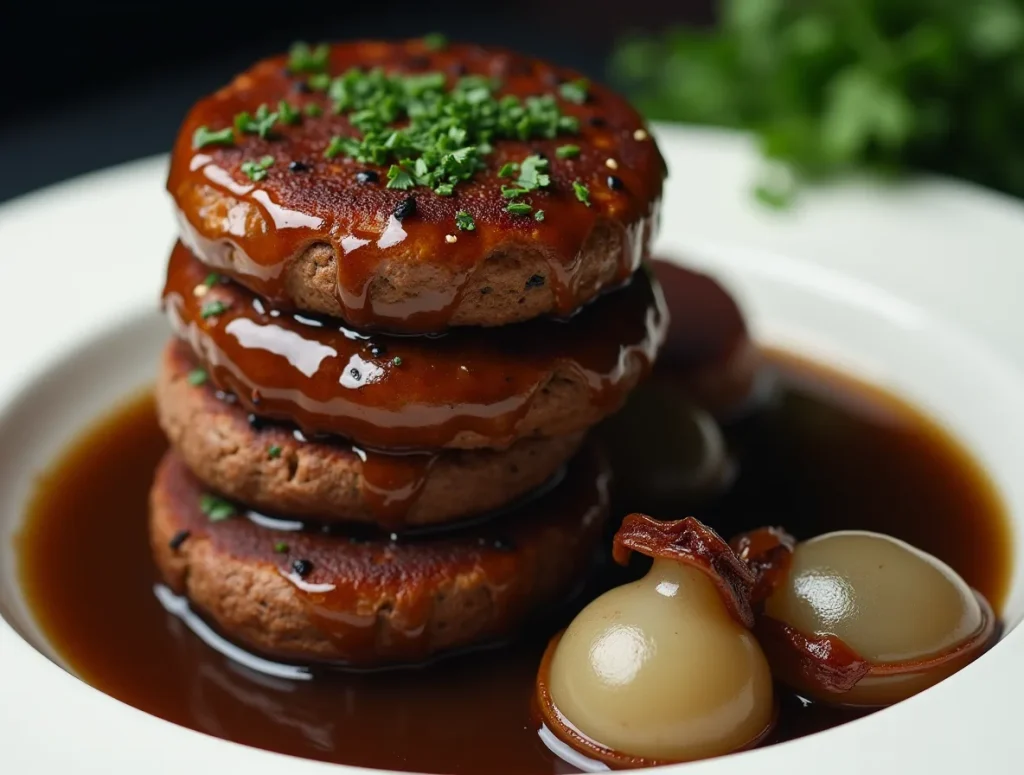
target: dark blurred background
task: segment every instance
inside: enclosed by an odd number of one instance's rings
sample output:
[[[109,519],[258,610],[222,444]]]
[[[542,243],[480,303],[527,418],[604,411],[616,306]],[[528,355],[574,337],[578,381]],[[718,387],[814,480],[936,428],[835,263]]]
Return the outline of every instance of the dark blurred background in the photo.
[[[199,96],[219,86],[258,57],[285,50],[297,38],[313,41],[367,37],[405,37],[440,31],[450,38],[505,45],[576,68],[593,78],[604,79],[608,56],[614,41],[630,30],[658,31],[672,23],[708,24],[713,18],[715,0],[591,0],[587,2],[551,0],[412,2],[408,0],[381,0],[359,3],[188,3],[158,1],[129,4],[95,3],[54,4],[42,2],[10,4],[0,12],[0,63],[5,74],[4,99],[0,100],[0,201],[54,182],[125,161],[168,150],[185,110]]]

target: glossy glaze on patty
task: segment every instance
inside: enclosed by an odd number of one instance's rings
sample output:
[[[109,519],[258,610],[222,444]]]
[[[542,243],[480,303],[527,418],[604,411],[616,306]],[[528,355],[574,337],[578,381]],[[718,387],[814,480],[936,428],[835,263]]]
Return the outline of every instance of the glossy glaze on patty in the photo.
[[[627,286],[610,292],[590,304],[569,321],[540,320],[489,330],[462,328],[437,337],[402,337],[358,333],[331,320],[268,309],[261,300],[234,282],[207,282],[208,270],[179,243],[170,260],[164,303],[177,335],[188,342],[218,388],[236,395],[241,406],[259,416],[293,422],[308,434],[329,433],[365,446],[382,449],[503,448],[531,436],[559,436],[580,432],[619,408],[637,383],[647,375],[666,334],[667,314],[657,282],[639,271]]]
[[[150,539],[157,566],[170,589],[184,595],[228,637],[258,651],[301,662],[332,661],[358,666],[419,662],[442,653],[513,637],[529,617],[563,600],[582,582],[599,544],[608,508],[608,472],[593,453],[576,456],[562,484],[518,513],[469,530],[407,540],[354,538],[311,531],[278,530],[258,525],[241,513],[214,522],[200,509],[204,487],[173,452],[161,463],[151,495]]]
[[[160,424],[175,450],[197,477],[216,492],[262,511],[330,523],[349,522],[370,523],[395,531],[474,517],[510,504],[554,477],[579,447],[584,434],[523,440],[504,450],[457,450],[396,455],[358,448],[338,439],[307,440],[288,425],[266,423],[238,406],[234,396],[219,394],[197,368],[188,346],[174,341],[165,348],[155,391]]]
[[[595,83],[571,100],[562,95],[566,84],[579,84],[580,74],[514,53],[471,45],[447,45],[436,51],[419,39],[402,42],[357,42],[332,45],[323,73],[292,73],[284,55],[261,61],[224,88],[197,103],[186,117],[173,151],[168,187],[179,210],[183,238],[206,264],[227,273],[275,304],[341,317],[354,325],[406,332],[437,332],[451,325],[502,325],[549,313],[567,315],[608,286],[623,282],[646,255],[656,223],[665,165],[640,116],[619,95]],[[369,164],[341,155],[324,157],[333,137],[359,137],[347,114],[335,115],[329,93],[308,86],[320,77],[338,76],[354,68],[404,74],[444,73],[447,89],[466,76],[494,78],[496,98],[554,96],[558,111],[576,122],[576,131],[562,131],[555,138],[495,139],[481,169],[445,197],[422,185],[406,190],[386,188],[389,163]],[[195,147],[194,134],[200,126],[212,131],[230,129],[236,116],[266,106],[273,112],[282,100],[299,113],[293,124],[279,120],[267,137],[235,131],[230,144]],[[531,153],[547,158],[551,184],[517,200],[531,203],[529,215],[511,214],[501,188],[515,185],[515,177],[498,177],[503,164],[523,161]],[[272,156],[272,164],[253,179],[242,168]],[[476,225],[472,232],[457,229],[458,212],[470,213]],[[589,189],[589,206],[578,199],[574,182]],[[579,147],[572,158],[558,153],[565,146]],[[311,104],[323,115],[306,115]]]

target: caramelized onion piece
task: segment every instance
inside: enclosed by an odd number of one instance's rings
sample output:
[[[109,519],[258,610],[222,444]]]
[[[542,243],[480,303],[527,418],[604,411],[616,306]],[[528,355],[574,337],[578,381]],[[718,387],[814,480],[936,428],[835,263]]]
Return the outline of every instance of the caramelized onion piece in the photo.
[[[861,531],[846,531],[827,534],[796,545],[791,551],[775,546],[764,529],[733,541],[759,577],[758,592],[766,598],[755,630],[778,678],[810,697],[831,703],[855,706],[880,706],[900,701],[940,681],[978,656],[993,641],[996,621],[989,605],[958,574],[938,559],[890,536]]]
[[[752,617],[748,599],[754,576],[715,533],[692,518],[665,524],[636,513],[627,517],[615,540],[615,559],[624,563],[634,549],[655,558],[646,577],[603,594],[581,612],[560,638],[553,639],[538,676],[538,701],[546,724],[560,739],[587,756],[617,766],[647,766],[719,755],[757,744],[769,730],[774,718],[772,680],[766,659],[748,627]]]

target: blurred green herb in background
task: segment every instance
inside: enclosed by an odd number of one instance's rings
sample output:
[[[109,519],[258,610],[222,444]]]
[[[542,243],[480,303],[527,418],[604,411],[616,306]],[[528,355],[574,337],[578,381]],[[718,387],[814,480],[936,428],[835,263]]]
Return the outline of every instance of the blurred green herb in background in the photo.
[[[712,30],[675,29],[655,38],[636,37],[622,42],[612,59],[612,75],[649,118],[729,126],[753,130],[769,162],[755,193],[767,204],[783,207],[791,201],[799,181],[821,179],[855,169],[867,168],[889,172],[920,168],[955,175],[1024,197],[1024,0],[722,0],[718,27]]]

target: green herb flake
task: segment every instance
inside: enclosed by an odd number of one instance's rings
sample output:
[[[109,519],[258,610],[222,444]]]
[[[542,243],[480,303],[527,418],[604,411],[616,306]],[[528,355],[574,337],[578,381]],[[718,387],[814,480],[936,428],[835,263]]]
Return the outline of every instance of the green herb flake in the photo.
[[[498,176],[502,178],[511,178],[519,171],[519,164],[514,162],[507,162],[499,169]]]
[[[210,272],[204,280],[202,284],[207,288],[211,288],[220,281],[221,277],[218,273],[214,272]]]
[[[323,154],[325,158],[332,159],[343,153],[346,143],[346,138],[339,136],[333,136],[329,142]]]
[[[197,128],[193,135],[192,147],[197,150],[211,145],[230,146],[234,145],[234,136],[232,128],[227,128],[219,130],[213,131],[204,125]]]
[[[229,305],[222,301],[218,300],[212,300],[203,304],[201,308],[201,317],[203,320],[220,315],[227,311]]]
[[[471,214],[466,211],[460,211],[456,213],[455,220],[457,228],[464,231],[474,231],[476,227],[475,222]]]
[[[531,204],[523,202],[511,202],[505,207],[506,211],[515,215],[527,215],[531,213],[533,209]]]
[[[187,382],[193,386],[203,386],[208,380],[208,374],[203,368],[197,368],[190,371],[187,376]]]
[[[566,100],[572,103],[580,105],[584,104],[588,98],[589,80],[582,78],[577,80],[568,82],[561,85],[560,90],[561,96]]]
[[[402,365],[403,362],[401,357],[399,356],[395,356],[392,360],[392,364],[397,367]]]
[[[501,191],[503,198],[510,199],[514,199],[530,192],[525,188],[502,186]]]
[[[268,106],[264,103],[259,106],[253,115],[244,110],[234,116],[234,127],[239,133],[257,135],[262,139],[271,139],[273,127],[280,114],[276,111],[271,112]]]
[[[331,77],[325,73],[319,73],[310,76],[306,82],[310,89],[317,91],[327,91],[331,83]]]
[[[296,125],[300,123],[302,115],[300,110],[284,100],[280,100],[278,106],[278,112],[281,122],[288,125]]]
[[[200,499],[200,508],[203,514],[205,514],[211,522],[217,522],[224,521],[237,515],[237,510],[233,504],[217,496],[207,493],[203,493]]]
[[[579,157],[581,151],[580,146],[572,144],[568,144],[557,147],[556,151],[556,156],[560,159],[567,159]]]
[[[282,453],[282,447],[278,445],[273,445],[268,449],[267,454],[269,459],[276,459],[280,457]]]
[[[430,51],[440,51],[447,47],[448,43],[447,37],[441,33],[431,33],[423,37],[423,43],[426,49]]]
[[[550,176],[545,172],[549,165],[548,160],[538,155],[530,155],[524,159],[520,166],[520,175],[516,182],[518,186],[528,191],[546,187],[550,185]]]
[[[387,188],[403,190],[409,189],[415,186],[416,182],[411,174],[401,166],[394,164],[390,166],[386,176],[388,181]]]
[[[255,161],[249,160],[242,163],[240,167],[241,171],[252,181],[257,182],[267,177],[268,170],[273,164],[275,160],[273,156],[266,155]]]
[[[535,221],[541,222],[545,220],[545,212],[542,210],[537,210],[534,214]]]
[[[590,199],[590,192],[588,187],[579,180],[575,180],[572,184],[577,199],[589,207],[591,206]]]
[[[275,543],[273,548],[275,553],[282,554],[286,554],[289,550],[289,545],[285,542],[280,541]]]
[[[304,106],[303,111],[306,116],[313,117],[317,117],[322,116],[323,112],[322,108],[317,103],[309,103]]]
[[[326,71],[328,64],[330,50],[328,44],[320,44],[312,48],[305,42],[300,41],[292,45],[290,49],[287,68],[290,73],[322,73]]]

